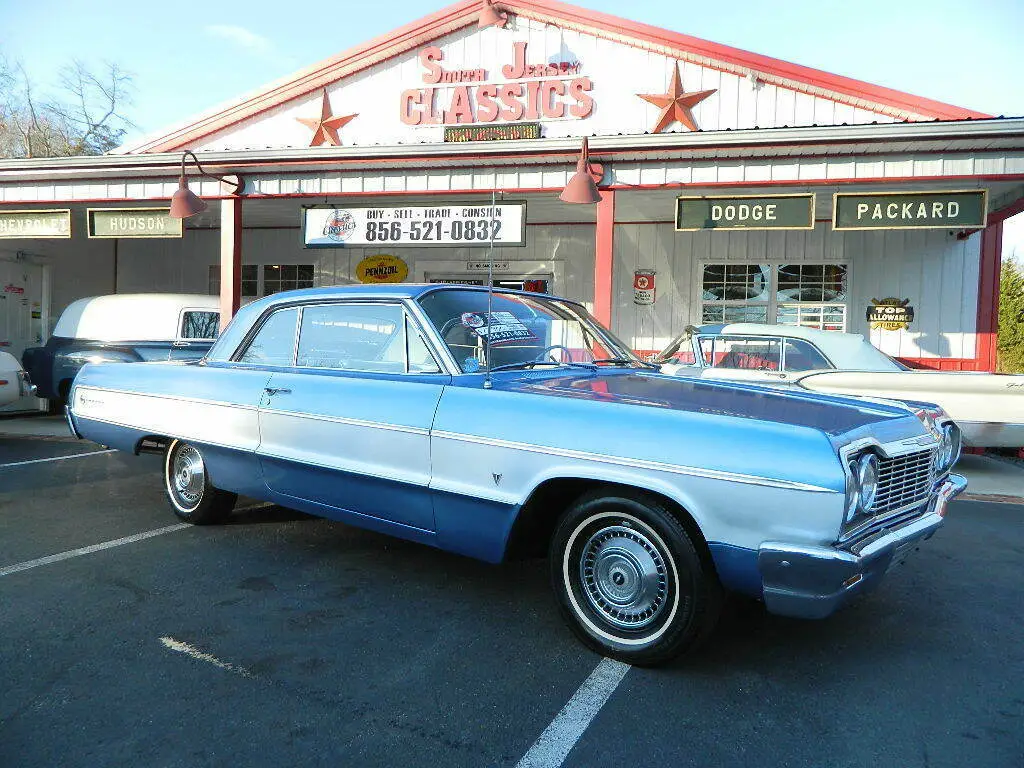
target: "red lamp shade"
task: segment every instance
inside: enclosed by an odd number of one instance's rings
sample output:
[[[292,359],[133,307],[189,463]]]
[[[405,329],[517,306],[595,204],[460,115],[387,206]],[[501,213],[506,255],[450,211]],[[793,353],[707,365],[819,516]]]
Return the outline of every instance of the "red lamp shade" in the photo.
[[[504,27],[507,21],[507,15],[498,11],[492,4],[491,0],[483,0],[481,9],[478,18],[478,28],[482,29],[492,26]]]
[[[198,214],[206,210],[208,205],[188,188],[186,176],[182,175],[179,179],[179,189],[172,195],[169,215],[173,218],[184,219]]]
[[[580,157],[577,163],[576,170],[559,197],[563,202],[574,204],[594,204],[600,201],[600,194],[595,180],[592,174],[589,159],[588,140],[584,138]]]

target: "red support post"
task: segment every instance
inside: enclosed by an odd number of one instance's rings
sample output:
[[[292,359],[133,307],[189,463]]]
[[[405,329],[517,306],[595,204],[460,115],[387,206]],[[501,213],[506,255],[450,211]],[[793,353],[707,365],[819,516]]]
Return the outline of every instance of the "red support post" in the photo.
[[[232,197],[221,201],[221,217],[220,228],[221,238],[220,311],[220,324],[222,331],[240,307],[241,301],[242,231],[242,197]]]
[[[980,261],[977,318],[976,358],[979,370],[992,372],[996,371],[998,332],[998,311],[1002,240],[1002,219],[986,226],[982,233]]]
[[[600,193],[601,200],[597,203],[596,220],[596,241],[594,295],[594,315],[599,322],[610,328],[611,324],[613,285],[612,281],[614,244],[615,191],[603,189]]]

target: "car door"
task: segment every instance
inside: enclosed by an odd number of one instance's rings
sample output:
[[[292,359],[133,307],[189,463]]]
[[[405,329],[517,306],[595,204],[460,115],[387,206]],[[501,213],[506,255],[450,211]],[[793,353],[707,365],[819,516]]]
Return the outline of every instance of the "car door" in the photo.
[[[362,514],[433,532],[433,509],[428,489],[430,477],[430,427],[448,375],[441,372],[413,320],[400,302],[341,301],[300,306],[294,367],[273,373],[260,408],[261,443],[258,452],[266,486],[286,504],[288,498],[302,499],[333,509]]]

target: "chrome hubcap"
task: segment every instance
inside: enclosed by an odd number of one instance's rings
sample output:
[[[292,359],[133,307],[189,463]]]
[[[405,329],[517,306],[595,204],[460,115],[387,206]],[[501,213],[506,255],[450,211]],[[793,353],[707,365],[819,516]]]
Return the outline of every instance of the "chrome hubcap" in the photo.
[[[620,525],[604,527],[592,534],[583,546],[580,563],[580,573],[584,590],[590,603],[606,621],[618,627],[633,629],[645,627],[656,620],[665,606],[667,593],[668,576],[664,558],[650,539],[639,531]]]
[[[205,478],[205,469],[202,457],[194,447],[185,445],[175,453],[171,474],[173,491],[183,506],[190,507],[196,506],[202,498]]]

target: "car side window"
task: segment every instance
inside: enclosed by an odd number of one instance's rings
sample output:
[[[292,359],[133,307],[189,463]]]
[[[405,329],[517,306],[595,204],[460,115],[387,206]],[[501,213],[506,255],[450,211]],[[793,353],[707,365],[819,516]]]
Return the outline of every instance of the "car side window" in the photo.
[[[766,337],[701,337],[700,344],[703,358],[707,366],[716,368],[735,369],[767,370],[780,371],[781,355],[781,339]]]
[[[238,358],[240,362],[262,365],[291,366],[293,361],[298,310],[295,306],[275,311],[263,323],[248,345],[244,353]]]
[[[183,310],[179,335],[179,339],[189,339],[212,340],[218,336],[219,328],[219,312],[194,310]]]
[[[786,339],[785,344],[785,355],[784,362],[786,372],[796,372],[830,369],[835,368],[813,345],[806,341],[798,339]]]
[[[424,342],[409,324],[402,306],[379,304],[346,304],[308,306],[303,308],[298,348],[297,363],[299,367],[351,370],[386,373],[433,372],[439,370]]]

